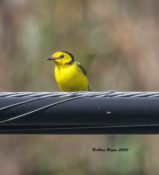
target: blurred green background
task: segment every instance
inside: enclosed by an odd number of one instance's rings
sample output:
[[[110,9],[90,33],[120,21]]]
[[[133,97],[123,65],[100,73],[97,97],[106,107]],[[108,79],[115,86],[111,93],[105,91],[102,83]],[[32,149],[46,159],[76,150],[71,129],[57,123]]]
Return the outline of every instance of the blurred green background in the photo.
[[[96,91],[107,90],[109,89],[127,91],[159,91],[159,85],[158,77],[159,73],[159,1],[151,0],[64,0],[0,0],[0,91],[59,91],[53,77],[53,65],[46,61],[46,57],[58,50],[67,50],[74,54],[76,59],[81,62],[87,70],[91,88]],[[65,174],[76,175],[98,174],[121,175],[157,174],[159,171],[159,137],[156,135],[121,135],[60,135],[0,135],[0,175],[50,175],[54,174],[61,175]],[[93,147],[99,147],[103,148],[112,147],[128,147],[129,151],[124,153],[96,152],[91,151]]]

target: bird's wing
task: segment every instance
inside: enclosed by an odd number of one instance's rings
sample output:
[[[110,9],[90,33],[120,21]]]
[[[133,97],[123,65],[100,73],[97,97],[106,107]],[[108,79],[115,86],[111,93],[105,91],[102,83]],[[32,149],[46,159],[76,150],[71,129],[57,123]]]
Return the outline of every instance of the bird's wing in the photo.
[[[78,67],[79,67],[79,69],[84,73],[82,74],[87,75],[87,73],[84,67],[78,62],[76,62]]]
[[[85,76],[87,76],[87,72],[83,66],[78,62],[76,62],[78,67],[82,72]],[[92,91],[91,90],[88,84],[88,91]]]

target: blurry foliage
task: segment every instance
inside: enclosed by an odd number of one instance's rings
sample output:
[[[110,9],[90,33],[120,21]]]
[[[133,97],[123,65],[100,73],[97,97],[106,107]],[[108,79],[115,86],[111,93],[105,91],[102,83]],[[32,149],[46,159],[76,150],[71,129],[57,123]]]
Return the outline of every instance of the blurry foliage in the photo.
[[[53,65],[46,61],[46,57],[58,50],[67,50],[73,53],[78,61],[80,61],[87,69],[91,87],[94,90],[105,90],[109,89],[122,90],[148,90],[152,91],[159,90],[159,83],[158,79],[159,69],[159,39],[158,35],[159,27],[159,2],[148,0],[85,0],[36,0],[32,1],[26,0],[0,0],[0,91],[57,91],[58,89],[53,77]],[[156,174],[158,171],[158,142],[157,137],[142,136],[44,136],[0,136],[0,175],[43,174],[84,174],[108,174],[112,175],[117,174]],[[103,153],[90,151],[92,147],[107,147],[108,145],[117,147],[126,146],[131,150],[127,153]]]

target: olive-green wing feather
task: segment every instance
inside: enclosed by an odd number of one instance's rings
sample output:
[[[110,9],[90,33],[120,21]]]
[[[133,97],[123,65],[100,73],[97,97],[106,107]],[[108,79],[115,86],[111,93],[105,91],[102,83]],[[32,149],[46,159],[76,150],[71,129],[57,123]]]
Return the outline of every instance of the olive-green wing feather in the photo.
[[[79,67],[79,68],[83,73],[86,77],[87,76],[87,72],[83,66],[78,62],[76,62],[78,67]],[[92,91],[91,90],[89,86],[88,84],[88,91]]]
[[[80,68],[84,75],[87,75],[87,72],[83,66],[78,62],[76,62],[78,67]]]

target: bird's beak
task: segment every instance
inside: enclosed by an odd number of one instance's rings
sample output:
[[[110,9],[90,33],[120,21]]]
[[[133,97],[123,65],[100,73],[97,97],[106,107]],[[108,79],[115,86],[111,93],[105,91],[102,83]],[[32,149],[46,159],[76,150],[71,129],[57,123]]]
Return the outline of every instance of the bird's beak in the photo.
[[[54,61],[62,58],[58,57],[60,58],[55,58],[51,56],[50,56],[46,59],[50,61]]]
[[[46,59],[50,61],[52,60],[53,62],[54,58],[50,56]]]

